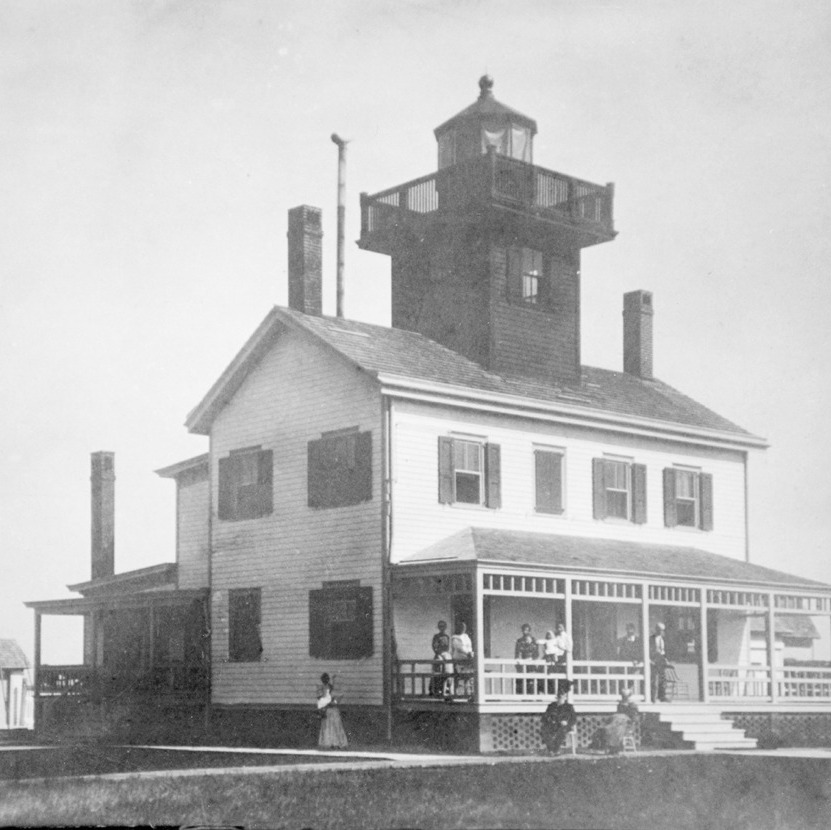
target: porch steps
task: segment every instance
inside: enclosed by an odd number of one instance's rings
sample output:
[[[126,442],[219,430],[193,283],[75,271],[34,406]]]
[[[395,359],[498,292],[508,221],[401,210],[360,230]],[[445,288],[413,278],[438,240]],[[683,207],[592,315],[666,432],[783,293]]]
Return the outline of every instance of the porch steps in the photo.
[[[670,731],[697,750],[734,749],[754,749],[758,746],[756,739],[746,737],[744,730],[737,729],[729,719],[722,718],[720,711],[709,706],[700,706],[677,704],[671,704],[667,706],[661,706],[657,711],[660,723],[669,725]]]

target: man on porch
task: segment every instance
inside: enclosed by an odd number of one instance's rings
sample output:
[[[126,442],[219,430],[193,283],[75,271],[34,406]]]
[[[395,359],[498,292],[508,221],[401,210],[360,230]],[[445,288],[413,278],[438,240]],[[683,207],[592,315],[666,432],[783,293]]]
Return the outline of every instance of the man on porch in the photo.
[[[652,702],[666,702],[666,672],[668,663],[666,655],[665,626],[663,622],[657,622],[655,633],[651,636],[650,653],[650,659],[652,670]]]

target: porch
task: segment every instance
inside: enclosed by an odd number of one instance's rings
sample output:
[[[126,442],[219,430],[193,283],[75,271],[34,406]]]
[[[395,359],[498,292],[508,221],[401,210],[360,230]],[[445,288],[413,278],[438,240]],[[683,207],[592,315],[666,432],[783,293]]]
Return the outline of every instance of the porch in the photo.
[[[655,700],[659,680],[664,680],[669,701],[729,708],[810,706],[831,707],[831,587],[701,551],[604,540],[470,528],[394,568],[392,588],[396,651],[393,663],[393,696],[398,706],[424,709],[465,705],[481,711],[541,711],[555,696],[559,681],[569,679],[571,700],[579,710],[610,711],[627,688],[641,704]],[[519,660],[516,644],[523,624],[529,624],[537,644],[561,622],[573,641],[562,665],[554,666],[539,653]],[[473,642],[473,660],[462,664],[432,657],[430,641],[438,620],[447,620],[451,631],[464,622]],[[663,623],[668,670],[662,679],[650,661],[650,633]]]
[[[160,698],[201,703],[206,699],[209,687],[209,638],[206,612],[207,592],[203,590],[151,590],[133,594],[102,595],[75,599],[27,603],[35,610],[35,654],[34,681],[36,717],[50,701],[61,699],[64,703],[94,701],[146,701]],[[43,617],[81,618],[83,622],[83,661],[71,664],[45,664],[41,661]]]

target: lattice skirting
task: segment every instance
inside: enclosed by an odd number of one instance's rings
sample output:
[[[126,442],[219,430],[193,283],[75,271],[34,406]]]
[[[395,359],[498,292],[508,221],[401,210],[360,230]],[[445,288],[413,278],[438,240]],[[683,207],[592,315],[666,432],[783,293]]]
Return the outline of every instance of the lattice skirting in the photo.
[[[490,723],[492,751],[536,751],[543,748],[541,736],[541,714],[493,714],[487,719]],[[609,722],[611,716],[607,714],[578,714],[576,729],[578,748],[588,748],[597,730]],[[640,723],[635,726],[635,741],[640,745]]]
[[[745,730],[746,735],[760,741],[762,746],[767,741],[776,744],[791,746],[831,746],[831,713],[783,713],[773,712],[769,713],[725,712],[725,716],[730,718],[737,728]]]

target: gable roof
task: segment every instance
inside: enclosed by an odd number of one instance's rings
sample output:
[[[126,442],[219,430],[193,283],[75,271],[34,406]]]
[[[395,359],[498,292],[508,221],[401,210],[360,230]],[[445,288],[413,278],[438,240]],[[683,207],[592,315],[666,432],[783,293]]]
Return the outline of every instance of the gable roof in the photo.
[[[403,561],[401,565],[432,561],[479,561],[555,567],[559,570],[667,578],[720,583],[738,583],[749,586],[783,587],[797,589],[831,591],[830,585],[690,547],[683,547],[609,539],[469,527],[428,547]]]
[[[700,431],[723,434],[744,445],[765,446],[764,441],[659,380],[644,380],[622,372],[584,366],[580,383],[551,384],[523,377],[499,375],[419,333],[340,318],[309,315],[287,308],[274,307],[208,393],[189,415],[186,424],[192,432],[207,434],[214,419],[257,363],[284,330],[294,330],[323,343],[342,358],[382,382],[390,382],[399,386],[426,387],[447,394],[475,395],[491,403],[498,400],[519,402],[524,406],[539,406],[583,416],[602,414],[620,419],[638,419],[651,425],[675,425],[680,432]]]
[[[5,669],[24,669],[28,668],[28,662],[26,656],[15,639],[0,639],[0,668]]]

